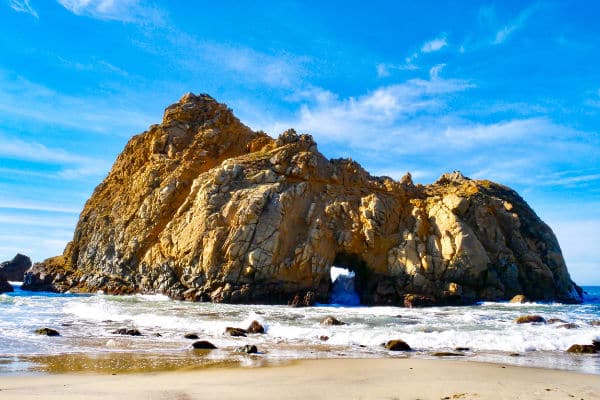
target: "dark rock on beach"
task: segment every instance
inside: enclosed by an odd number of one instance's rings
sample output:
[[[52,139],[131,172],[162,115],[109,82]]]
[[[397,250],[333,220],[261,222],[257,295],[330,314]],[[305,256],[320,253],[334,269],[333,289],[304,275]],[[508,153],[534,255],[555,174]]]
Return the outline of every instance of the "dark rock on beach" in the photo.
[[[346,325],[347,324],[339,320],[332,316],[328,316],[322,320],[320,324],[334,326]]]
[[[226,327],[225,332],[225,334],[235,337],[246,337],[246,330],[240,328],[230,327]]]
[[[265,332],[265,328],[258,321],[254,320],[255,321],[252,321],[248,328],[246,330],[247,333],[254,334],[264,334]]]
[[[579,327],[579,325],[572,323],[565,323],[567,324],[562,324],[557,326],[557,328],[572,329],[578,329]]]
[[[43,328],[35,330],[35,333],[41,335],[52,337],[60,336],[60,333],[56,330],[49,328]]]
[[[12,260],[3,262],[0,265],[0,277],[4,277],[7,281],[13,281],[22,282],[24,278],[25,273],[32,265],[31,259],[27,256],[22,254],[17,254]]]
[[[571,353],[582,354],[594,354],[598,352],[598,349],[593,345],[588,345],[574,344],[567,349],[567,352]]]
[[[519,316],[516,320],[515,318],[515,322],[519,324],[528,323],[546,323],[546,320],[542,317],[538,315],[525,315],[523,316]]]
[[[201,340],[203,341],[198,341],[193,343],[192,346],[194,349],[198,349],[207,350],[217,349],[217,347],[210,342],[209,341]]]
[[[562,323],[567,323],[567,321],[557,318],[551,318],[547,320],[548,325],[549,324]]]
[[[314,305],[315,301],[315,295],[313,291],[309,291],[302,297],[298,294],[295,295],[288,303],[289,306],[294,307],[309,307]]]
[[[433,355],[431,356],[440,357],[461,357],[465,355],[463,353],[449,352],[435,352],[431,354]]]
[[[199,336],[197,334],[193,333],[188,333],[184,335],[184,338],[187,339],[194,340],[199,339]]]
[[[399,339],[393,339],[395,340],[390,340],[384,344],[384,346],[387,350],[394,351],[411,351],[411,347],[404,341]]]
[[[255,354],[258,353],[258,350],[256,346],[254,345],[245,345],[236,349],[236,352],[241,353],[251,354]]]
[[[142,334],[139,330],[135,329],[121,328],[111,332],[114,334],[132,336],[142,336]]]
[[[510,303],[513,303],[522,304],[530,302],[530,301],[525,295],[519,294],[520,295],[515,295],[512,299],[511,297]]]

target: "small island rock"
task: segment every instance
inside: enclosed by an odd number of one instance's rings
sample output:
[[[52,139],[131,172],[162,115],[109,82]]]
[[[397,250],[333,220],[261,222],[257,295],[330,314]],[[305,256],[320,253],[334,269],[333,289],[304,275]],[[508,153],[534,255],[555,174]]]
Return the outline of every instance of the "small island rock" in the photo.
[[[31,259],[27,256],[22,254],[18,254],[11,260],[0,263],[0,277],[4,277],[6,280],[11,281],[23,282],[25,273],[32,265]]]

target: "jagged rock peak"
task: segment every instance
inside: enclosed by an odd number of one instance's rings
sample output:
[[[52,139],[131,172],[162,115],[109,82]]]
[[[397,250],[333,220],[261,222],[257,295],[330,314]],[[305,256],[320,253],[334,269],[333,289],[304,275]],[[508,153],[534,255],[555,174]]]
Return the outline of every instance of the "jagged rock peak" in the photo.
[[[447,184],[461,184],[465,182],[466,181],[470,181],[471,179],[467,177],[466,177],[459,171],[454,171],[451,173],[444,173],[434,184],[440,185]]]
[[[409,173],[399,182],[387,177],[373,177],[352,159],[326,159],[318,150],[312,136],[288,130],[275,139],[244,126],[227,106],[206,95],[189,94],[165,110],[163,122],[132,138],[117,159],[107,178],[98,186],[83,209],[73,237],[62,255],[34,265],[26,277],[24,289],[119,293],[163,293],[179,299],[240,303],[286,303],[292,299],[305,299],[304,303],[327,302],[331,285],[329,270],[335,264],[356,272],[356,284],[362,303],[407,305],[462,304],[480,300],[507,300],[520,293],[533,300],[581,301],[581,290],[571,281],[555,235],[514,191],[489,181],[468,179],[458,172],[445,174],[432,185],[414,185]]]

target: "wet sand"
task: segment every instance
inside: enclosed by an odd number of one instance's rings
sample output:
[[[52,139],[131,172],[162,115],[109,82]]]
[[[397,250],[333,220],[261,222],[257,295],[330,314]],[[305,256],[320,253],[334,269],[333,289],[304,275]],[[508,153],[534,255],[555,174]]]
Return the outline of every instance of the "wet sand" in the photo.
[[[449,360],[397,359],[329,359],[296,361],[284,365],[255,368],[234,367],[208,368],[191,371],[182,370],[156,373],[76,374],[52,374],[0,377],[0,399],[139,399],[257,399],[515,399],[600,399],[600,376],[553,370]]]

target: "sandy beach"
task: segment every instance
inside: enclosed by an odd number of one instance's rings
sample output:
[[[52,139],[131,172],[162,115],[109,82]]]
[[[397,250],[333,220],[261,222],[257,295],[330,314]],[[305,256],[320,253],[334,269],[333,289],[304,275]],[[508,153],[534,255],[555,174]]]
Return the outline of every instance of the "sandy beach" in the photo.
[[[60,374],[16,377],[10,376],[0,377],[0,399],[7,399],[132,399],[260,399],[515,399],[600,399],[600,376],[553,370],[517,367],[505,365],[445,360],[400,359],[298,360],[282,366],[254,368],[210,368],[199,370],[133,374]]]

